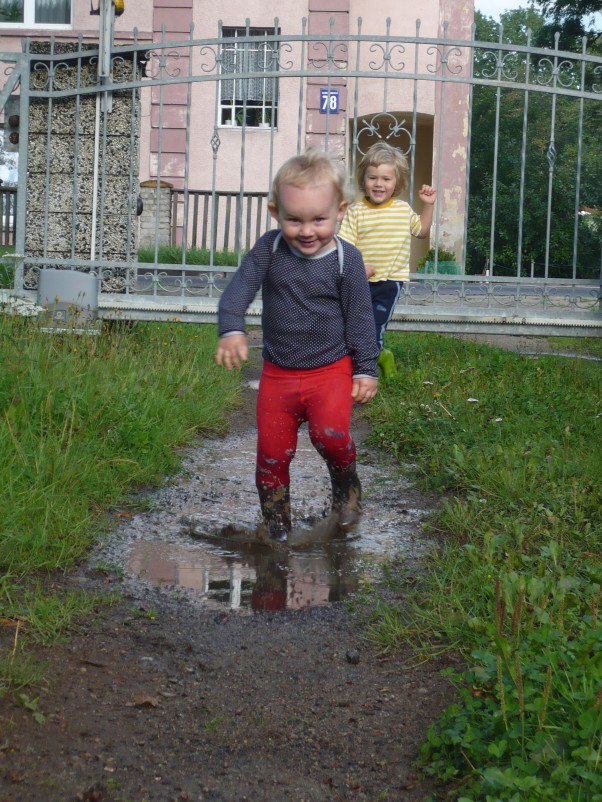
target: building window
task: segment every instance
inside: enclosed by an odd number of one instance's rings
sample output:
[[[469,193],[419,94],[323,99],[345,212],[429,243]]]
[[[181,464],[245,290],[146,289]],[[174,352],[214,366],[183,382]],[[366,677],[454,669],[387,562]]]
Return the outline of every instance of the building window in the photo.
[[[220,121],[221,125],[261,128],[277,127],[278,79],[273,77],[255,77],[226,79],[220,81]],[[278,48],[275,42],[263,41],[258,37],[275,35],[275,29],[267,29],[223,28],[224,41],[221,47],[221,74],[274,72],[278,64]],[[240,37],[257,36],[257,41],[250,42],[238,41]]]
[[[70,27],[72,23],[72,14],[73,0],[0,0],[0,25],[13,24],[28,27],[50,27],[55,26]]]

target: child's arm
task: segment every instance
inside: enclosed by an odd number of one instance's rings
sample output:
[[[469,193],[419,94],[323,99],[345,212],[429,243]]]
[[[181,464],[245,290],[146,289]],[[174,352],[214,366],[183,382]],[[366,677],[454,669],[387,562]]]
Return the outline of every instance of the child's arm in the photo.
[[[436,199],[436,189],[429,185],[422,185],[418,193],[418,195],[423,204],[423,207],[420,216],[421,227],[419,232],[416,236],[419,238],[426,238],[432,225],[434,206]]]
[[[269,232],[261,238],[244,258],[242,263],[223,293],[218,306],[218,328],[220,336],[215,355],[215,363],[229,370],[233,368],[240,369],[242,363],[248,360],[248,348],[245,330],[245,313],[260,287],[269,264],[274,236]]]

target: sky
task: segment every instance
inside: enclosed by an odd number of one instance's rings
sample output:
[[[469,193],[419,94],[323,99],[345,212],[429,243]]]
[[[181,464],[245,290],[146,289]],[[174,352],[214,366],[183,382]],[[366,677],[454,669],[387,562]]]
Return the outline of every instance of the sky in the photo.
[[[529,3],[525,0],[475,0],[475,11],[479,11],[487,17],[492,17],[497,20],[504,11],[513,11],[518,8],[529,8]]]
[[[492,17],[496,20],[499,20],[499,15],[509,10],[515,10],[519,8],[529,8],[529,4],[528,0],[474,0],[475,9],[487,16]],[[595,15],[599,18],[602,15]]]
[[[479,11],[483,14],[498,20],[500,14],[506,11],[529,7],[527,0],[475,0],[475,10]]]

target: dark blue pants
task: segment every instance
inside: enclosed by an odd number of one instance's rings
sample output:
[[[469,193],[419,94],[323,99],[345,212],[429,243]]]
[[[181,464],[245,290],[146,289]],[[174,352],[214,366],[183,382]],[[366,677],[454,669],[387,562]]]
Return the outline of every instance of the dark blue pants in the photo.
[[[391,318],[396,304],[399,298],[403,282],[388,280],[383,281],[369,282],[376,328],[379,350],[382,350],[386,326]]]

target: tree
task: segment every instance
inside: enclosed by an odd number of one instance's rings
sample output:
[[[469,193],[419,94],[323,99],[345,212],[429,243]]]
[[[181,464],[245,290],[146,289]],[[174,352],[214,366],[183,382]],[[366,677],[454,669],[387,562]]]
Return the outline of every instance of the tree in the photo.
[[[546,21],[538,36],[538,44],[545,46],[553,46],[556,32],[560,34],[559,42],[561,49],[575,49],[575,43],[583,37],[587,37],[590,47],[597,47],[600,43],[602,32],[600,28],[600,13],[602,13],[602,0],[533,0],[534,4],[540,7]]]
[[[602,104],[598,101],[587,101],[583,108],[583,133],[579,152],[577,137],[582,106],[577,98],[557,96],[552,117],[552,94],[536,92],[532,74],[550,59],[530,58],[532,92],[527,93],[521,88],[504,88],[498,91],[494,85],[476,86],[473,91],[467,258],[467,272],[480,273],[490,255],[491,237],[494,231],[494,255],[495,273],[517,274],[519,257],[523,274],[528,274],[532,262],[540,264],[546,260],[548,232],[548,203],[551,210],[549,238],[549,259],[552,266],[549,274],[567,278],[571,276],[575,238],[576,206],[585,206],[595,210],[602,210],[602,156],[598,134],[602,121]],[[506,50],[502,68],[495,47],[482,46],[475,54],[475,77],[494,77],[503,69],[506,82],[510,83],[509,74],[515,73],[520,84],[527,66],[527,55]],[[521,9],[501,15],[503,42],[521,44],[526,41],[528,28],[536,36],[545,24],[544,16],[532,10]],[[580,277],[589,277],[591,265],[599,265],[600,244],[593,226],[577,217],[577,272]],[[482,42],[499,40],[499,28],[491,19],[476,14],[476,39]],[[499,121],[496,156],[496,117]],[[579,196],[575,195],[578,177],[580,185]]]

